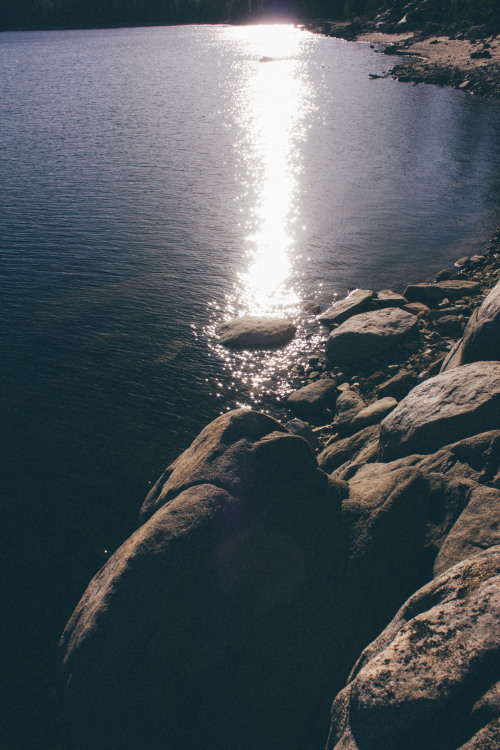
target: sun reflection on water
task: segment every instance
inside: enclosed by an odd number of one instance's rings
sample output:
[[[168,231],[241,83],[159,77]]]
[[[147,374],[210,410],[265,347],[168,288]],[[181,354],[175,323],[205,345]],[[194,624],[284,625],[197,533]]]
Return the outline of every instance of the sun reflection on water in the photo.
[[[314,108],[314,95],[307,76],[303,46],[307,35],[290,25],[234,27],[227,32],[232,41],[242,45],[244,73],[240,90],[236,92],[230,115],[239,128],[240,136],[236,144],[240,167],[239,179],[245,241],[242,251],[242,269],[237,277],[233,293],[228,296],[224,309],[214,309],[214,322],[209,335],[230,376],[230,386],[236,396],[241,393],[242,399],[234,405],[257,405],[262,409],[262,400],[283,395],[289,390],[290,371],[306,348],[311,352],[312,340],[305,346],[307,327],[300,309],[298,259],[301,252],[300,242],[302,229],[296,222],[300,197],[300,175],[302,167],[302,145],[307,135],[309,114]],[[216,344],[216,324],[235,315],[247,315],[292,317],[299,326],[297,337],[283,349],[264,352],[231,352]]]
[[[297,176],[301,167],[300,144],[306,133],[305,117],[309,107],[308,90],[299,54],[303,37],[300,31],[289,26],[264,26],[249,29],[248,46],[252,59],[246,86],[241,92],[241,115],[245,128],[244,141],[241,145],[250,188],[255,196],[252,214],[247,217],[246,226],[248,230],[246,254],[247,265],[239,277],[239,307],[246,313],[260,315],[282,313],[298,303],[298,295],[293,283],[293,255],[297,252],[295,220],[298,196]]]

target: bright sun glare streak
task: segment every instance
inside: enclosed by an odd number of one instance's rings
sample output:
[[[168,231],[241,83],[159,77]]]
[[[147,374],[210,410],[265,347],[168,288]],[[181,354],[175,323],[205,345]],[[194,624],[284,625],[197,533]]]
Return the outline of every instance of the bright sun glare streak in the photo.
[[[249,267],[240,277],[242,305],[247,313],[261,315],[282,312],[298,303],[298,297],[291,284],[294,210],[297,197],[297,173],[300,168],[300,151],[298,147],[304,131],[303,123],[306,107],[306,86],[300,70],[297,53],[302,41],[302,32],[289,26],[248,27],[248,45],[252,56],[251,73],[243,95],[247,103],[245,114],[248,150],[247,159],[251,173],[256,200],[254,211],[248,222]]]

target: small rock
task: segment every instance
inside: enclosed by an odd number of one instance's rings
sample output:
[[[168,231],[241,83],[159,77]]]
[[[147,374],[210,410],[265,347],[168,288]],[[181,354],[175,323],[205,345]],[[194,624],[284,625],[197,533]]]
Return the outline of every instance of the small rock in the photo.
[[[335,416],[333,424],[336,430],[341,431],[345,431],[349,429],[350,425],[354,418],[360,411],[364,409],[366,405],[362,398],[354,391],[347,387],[338,397],[335,410]]]
[[[297,418],[295,418],[285,423],[284,427],[291,434],[304,438],[311,446],[315,450],[318,448],[318,439],[316,435],[309,424]]]
[[[299,414],[312,417],[318,417],[325,412],[326,409],[333,408],[337,399],[339,392],[335,380],[324,378],[308,385],[294,392],[288,397],[287,402],[289,407]]]
[[[397,398],[401,398],[406,395],[416,382],[415,375],[407,370],[401,370],[399,373],[389,380],[378,386],[377,390],[379,395],[383,397],[390,396]]]
[[[349,294],[346,298],[334,303],[330,308],[318,317],[319,321],[327,326],[331,326],[335,324],[340,324],[352,316],[362,312],[367,309],[370,302],[373,296],[373,291],[370,290],[356,289]]]
[[[398,402],[393,397],[385,397],[374,402],[360,411],[353,419],[349,427],[354,430],[359,430],[370,425],[375,424],[379,422],[396,407]]]
[[[458,277],[457,276],[457,272],[452,268],[446,268],[442,270],[436,275],[436,282],[447,280]]]
[[[451,315],[446,315],[436,321],[436,326],[442,335],[452,338],[460,338],[462,335],[462,323],[459,317]]]
[[[410,303],[404,306],[404,310],[411,313],[416,315],[420,318],[424,317],[429,313],[430,309],[427,305],[419,302],[413,302],[415,303]]]
[[[372,301],[373,305],[376,309],[387,307],[399,307],[401,308],[408,304],[408,300],[401,295],[396,293],[389,289],[385,290],[381,290],[376,293]]]

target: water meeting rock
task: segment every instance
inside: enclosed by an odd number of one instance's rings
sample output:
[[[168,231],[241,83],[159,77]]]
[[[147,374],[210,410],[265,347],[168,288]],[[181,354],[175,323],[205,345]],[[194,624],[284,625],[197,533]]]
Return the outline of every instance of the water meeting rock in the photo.
[[[335,365],[346,365],[353,364],[378,355],[401,341],[416,330],[418,320],[416,316],[398,308],[384,308],[371,312],[361,313],[350,318],[330,333],[327,340],[326,349],[327,358]]]
[[[285,345],[294,338],[297,329],[292,320],[267,317],[241,316],[219,325],[217,331],[221,344],[231,349],[260,349],[273,348]]]
[[[414,453],[432,453],[442,447],[463,438],[494,429],[500,424],[500,362],[476,362],[440,374],[415,387],[382,422],[380,436],[380,460],[387,461]]]
[[[499,739],[498,664],[500,646],[497,627],[500,615],[500,547],[496,546],[467,559],[421,589],[408,600],[380,636],[364,650],[352,672],[347,685],[338,695],[332,706],[332,723],[326,750],[420,750],[424,748],[497,748]],[[481,744],[485,737],[491,743]]]

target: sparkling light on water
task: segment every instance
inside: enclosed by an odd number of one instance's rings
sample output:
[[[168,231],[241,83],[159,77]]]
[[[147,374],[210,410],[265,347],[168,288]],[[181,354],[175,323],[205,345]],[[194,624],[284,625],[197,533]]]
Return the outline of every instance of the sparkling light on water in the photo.
[[[304,228],[296,223],[299,198],[299,179],[302,163],[302,146],[307,135],[307,115],[313,110],[313,97],[302,59],[303,32],[289,25],[231,28],[227,34],[245,50],[245,75],[240,89],[236,92],[232,112],[242,134],[238,142],[241,169],[240,176],[241,195],[245,197],[245,214],[242,218],[246,241],[243,251],[243,270],[237,275],[235,289],[227,298],[225,310],[217,310],[219,319],[242,315],[259,315],[292,316],[298,323],[299,311],[298,272],[295,264],[303,249],[299,241]],[[230,352],[215,344],[217,352],[233,375],[233,386],[236,391],[243,386],[253,402],[259,403],[264,394],[286,392],[290,361],[298,358],[305,341],[300,335],[283,350],[271,352]],[[210,334],[215,336],[215,323]]]
[[[255,196],[254,205],[245,225],[248,230],[246,253],[246,267],[237,279],[239,287],[235,292],[237,306],[246,313],[260,315],[282,313],[298,303],[297,291],[294,287],[294,257],[301,250],[297,245],[297,229],[294,224],[298,198],[298,174],[301,168],[301,145],[306,134],[305,120],[311,105],[308,83],[300,63],[300,51],[304,34],[290,26],[262,26],[246,28],[244,42],[251,56],[247,79],[238,96],[240,119],[244,127],[244,135],[241,145],[245,172],[242,176],[243,183]]]

